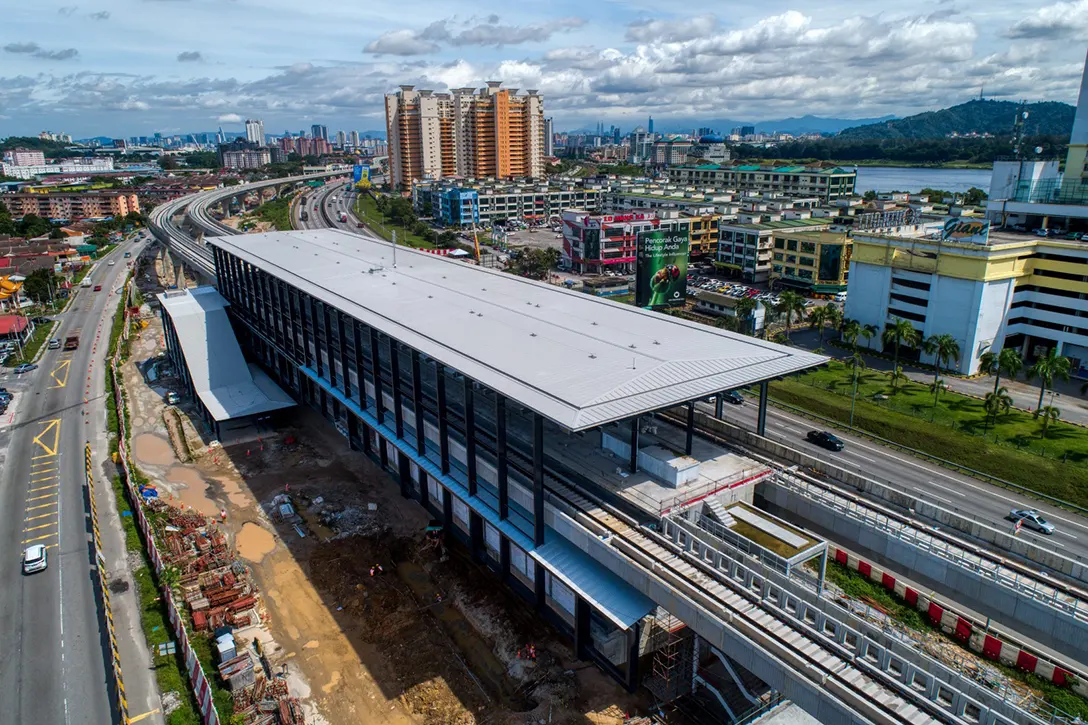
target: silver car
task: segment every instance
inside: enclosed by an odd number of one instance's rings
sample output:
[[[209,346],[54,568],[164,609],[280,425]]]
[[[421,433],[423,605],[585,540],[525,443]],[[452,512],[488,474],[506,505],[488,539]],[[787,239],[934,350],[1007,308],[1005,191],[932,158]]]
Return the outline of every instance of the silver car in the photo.
[[[30,574],[45,570],[47,567],[47,552],[45,546],[41,545],[31,545],[24,550],[23,557],[23,570],[24,574]]]
[[[1047,535],[1052,535],[1055,530],[1054,525],[1049,522],[1038,512],[1034,510],[1019,510],[1013,509],[1006,518],[1014,522],[1020,522],[1023,526]]]

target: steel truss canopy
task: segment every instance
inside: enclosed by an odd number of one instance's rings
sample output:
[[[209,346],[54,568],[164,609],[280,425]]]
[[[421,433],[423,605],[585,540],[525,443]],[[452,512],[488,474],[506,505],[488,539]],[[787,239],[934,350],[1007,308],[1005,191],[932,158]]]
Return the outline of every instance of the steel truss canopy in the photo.
[[[402,247],[394,251],[390,244],[340,230],[322,229],[209,238],[207,242],[496,391],[572,431],[584,430],[824,364],[826,357],[508,274]]]

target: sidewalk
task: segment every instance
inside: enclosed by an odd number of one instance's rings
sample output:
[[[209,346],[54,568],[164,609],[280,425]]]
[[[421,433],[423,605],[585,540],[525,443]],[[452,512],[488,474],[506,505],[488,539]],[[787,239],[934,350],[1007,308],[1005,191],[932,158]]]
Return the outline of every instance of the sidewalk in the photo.
[[[1088,400],[1080,394],[1081,381],[1071,379],[1070,381],[1057,381],[1054,386],[1053,405],[1061,410],[1060,421],[1088,427]],[[1015,408],[1030,412],[1037,407],[1039,392],[1038,381],[1027,381],[1022,373],[1019,378],[1012,380],[1002,376],[999,386],[1007,388]],[[990,375],[970,379],[947,375],[942,375],[948,390],[981,399],[993,390],[994,380]],[[791,332],[791,342],[798,347],[810,350],[819,348],[819,336],[814,330],[798,329]],[[927,385],[933,382],[933,371],[920,368],[901,361],[900,365],[908,378],[916,382]],[[863,345],[858,347],[869,369],[878,371],[891,372],[894,362],[879,356],[867,354]],[[840,359],[847,356],[847,351],[843,348],[828,344],[833,333],[826,331],[823,354]],[[1043,405],[1051,404],[1051,392],[1047,391]]]

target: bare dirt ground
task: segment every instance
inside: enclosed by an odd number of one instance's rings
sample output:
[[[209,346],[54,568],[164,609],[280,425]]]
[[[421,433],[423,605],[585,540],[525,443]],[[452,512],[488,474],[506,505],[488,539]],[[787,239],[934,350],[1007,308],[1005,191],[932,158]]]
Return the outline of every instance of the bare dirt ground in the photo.
[[[625,712],[645,711],[646,701],[631,695],[589,663],[576,661],[570,648],[518,596],[498,585],[497,578],[454,550],[443,563],[423,539],[428,517],[418,503],[402,498],[392,478],[361,453],[353,452],[333,427],[308,408],[291,412],[283,424],[226,449],[212,443],[182,399],[180,424],[164,414],[163,396],[169,388],[182,392],[175,379],[164,377],[149,386],[139,366],[163,352],[161,325],[156,318],[139,337],[123,370],[132,413],[134,457],[161,493],[199,510],[225,513],[224,525],[262,590],[269,616],[268,627],[285,664],[297,671],[292,687],[328,724],[475,723],[621,723]],[[538,651],[536,663],[517,657],[518,650],[532,642]],[[298,517],[282,518],[274,501],[290,501]]]

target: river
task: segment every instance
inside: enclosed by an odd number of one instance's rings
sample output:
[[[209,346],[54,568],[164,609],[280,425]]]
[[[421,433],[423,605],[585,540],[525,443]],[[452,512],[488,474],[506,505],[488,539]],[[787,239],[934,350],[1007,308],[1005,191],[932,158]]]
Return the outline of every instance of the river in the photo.
[[[877,192],[905,191],[917,192],[924,188],[931,188],[955,192],[965,192],[971,187],[976,187],[988,192],[991,176],[991,169],[948,169],[926,168],[872,167],[858,166],[857,173],[856,191],[860,194],[872,189]]]

